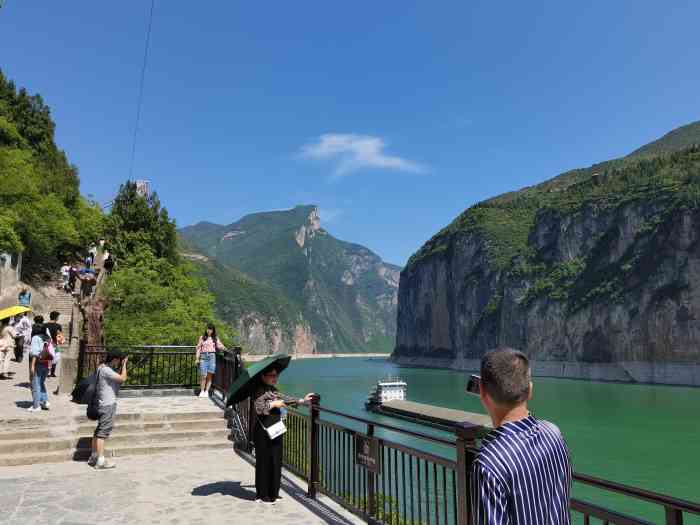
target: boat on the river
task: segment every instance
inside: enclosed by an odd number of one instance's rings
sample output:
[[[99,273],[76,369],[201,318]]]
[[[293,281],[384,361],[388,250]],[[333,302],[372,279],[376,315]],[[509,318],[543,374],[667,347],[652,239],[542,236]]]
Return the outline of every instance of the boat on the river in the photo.
[[[378,381],[374,387],[370,391],[365,405],[368,410],[372,410],[373,406],[381,405],[386,402],[394,400],[405,400],[406,397],[407,383],[399,378],[388,378]]]

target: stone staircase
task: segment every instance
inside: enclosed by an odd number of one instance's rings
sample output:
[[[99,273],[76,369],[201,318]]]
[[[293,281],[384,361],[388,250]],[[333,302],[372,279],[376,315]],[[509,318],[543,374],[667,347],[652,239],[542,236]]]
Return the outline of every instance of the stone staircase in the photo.
[[[119,457],[131,455],[143,455],[177,451],[227,448],[232,446],[227,439],[228,433],[223,415],[220,411],[203,410],[199,411],[155,413],[135,413],[117,414],[114,430],[106,445],[106,457]],[[0,467],[8,466],[88,460],[90,453],[91,439],[96,424],[83,416],[62,416],[62,417],[3,420],[0,426]]]
[[[66,327],[70,323],[72,312],[72,308],[74,303],[74,299],[71,294],[67,293],[62,290],[56,290],[54,295],[51,299],[51,311],[55,310],[60,313],[59,322]]]

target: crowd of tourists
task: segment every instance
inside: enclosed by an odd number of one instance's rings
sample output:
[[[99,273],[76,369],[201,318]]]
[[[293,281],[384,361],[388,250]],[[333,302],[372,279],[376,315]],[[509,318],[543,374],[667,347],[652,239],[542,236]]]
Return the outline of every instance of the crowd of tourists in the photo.
[[[98,252],[97,244],[93,243],[88,248],[81,267],[77,264],[71,264],[64,262],[60,270],[62,287],[65,291],[83,299],[91,297],[94,293],[100,271],[104,271],[107,275],[111,275],[116,264],[115,258],[106,248],[105,239],[100,239],[99,244],[102,254],[102,268],[96,268],[96,264]]]
[[[24,312],[12,318],[7,318],[0,320],[0,380],[14,379],[15,371],[10,370],[10,362],[21,363],[27,358],[32,399],[32,403],[27,411],[33,412],[50,409],[50,405],[46,382],[47,377],[57,377],[57,367],[60,362],[61,348],[65,343],[62,326],[59,322],[60,312],[52,311],[49,315],[49,321],[45,322],[43,316],[37,315],[31,318],[29,312]]]

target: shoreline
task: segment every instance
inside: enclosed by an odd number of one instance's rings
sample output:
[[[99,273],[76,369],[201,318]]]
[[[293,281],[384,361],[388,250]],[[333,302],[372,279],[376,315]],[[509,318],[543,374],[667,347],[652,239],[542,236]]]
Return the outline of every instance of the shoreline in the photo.
[[[337,358],[360,357],[371,359],[372,358],[381,358],[390,359],[392,354],[388,353],[326,353],[320,354],[290,354],[293,359],[324,359]],[[269,354],[243,354],[242,357],[244,361],[251,362],[259,361],[269,356]]]
[[[532,361],[531,366],[533,376],[633,384],[654,384],[670,386],[700,387],[700,363],[666,363],[642,361],[630,361],[611,363],[587,363],[567,361]],[[397,356],[391,355],[389,361],[399,366],[414,368],[444,369],[457,371],[474,372],[480,369],[480,359],[455,359]]]

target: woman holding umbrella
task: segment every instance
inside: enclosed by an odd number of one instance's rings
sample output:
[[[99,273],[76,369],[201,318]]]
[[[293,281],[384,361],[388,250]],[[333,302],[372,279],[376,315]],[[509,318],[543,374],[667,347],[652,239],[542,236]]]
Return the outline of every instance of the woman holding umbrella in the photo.
[[[276,388],[279,375],[289,364],[291,357],[284,355],[274,355],[241,370],[241,375],[230,388],[227,405],[232,405],[252,396],[255,412],[255,422],[253,432],[256,462],[255,478],[256,490],[256,500],[273,505],[279,497],[283,448],[283,435],[286,430],[281,423],[286,407],[310,402],[316,394],[310,393],[303,398],[297,399],[282,395]]]

